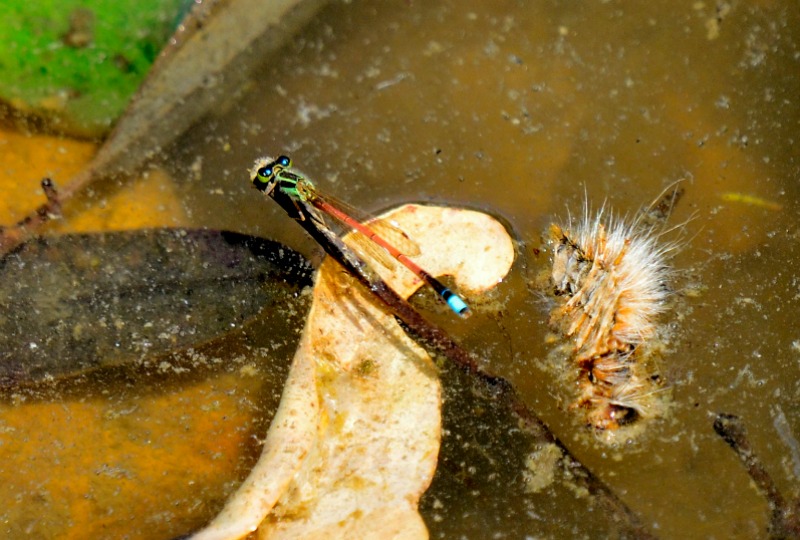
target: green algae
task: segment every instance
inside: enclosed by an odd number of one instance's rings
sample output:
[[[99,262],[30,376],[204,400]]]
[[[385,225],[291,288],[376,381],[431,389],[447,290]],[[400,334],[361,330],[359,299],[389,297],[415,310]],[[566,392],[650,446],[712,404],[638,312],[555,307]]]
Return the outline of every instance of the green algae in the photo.
[[[104,135],[120,115],[174,29],[181,0],[62,0],[35,0],[27,2],[8,2],[0,5],[0,100],[25,116],[44,119],[49,129],[83,137],[98,137]]]

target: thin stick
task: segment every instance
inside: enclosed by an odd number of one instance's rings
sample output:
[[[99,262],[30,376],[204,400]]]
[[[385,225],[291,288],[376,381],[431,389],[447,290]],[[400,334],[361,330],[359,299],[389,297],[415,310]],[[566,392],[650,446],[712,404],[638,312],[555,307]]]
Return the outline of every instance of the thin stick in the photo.
[[[44,178],[41,183],[47,202],[41,205],[33,212],[12,226],[8,227],[0,227],[0,259],[26,241],[49,220],[61,216],[62,208],[63,194],[57,191],[53,182],[50,178]]]
[[[748,474],[767,501],[771,511],[771,518],[769,526],[769,533],[772,538],[800,538],[800,515],[798,515],[800,501],[795,501],[794,505],[788,504],[778,489],[775,483],[751,447],[744,424],[739,417],[730,414],[718,413],[715,418],[713,425],[715,431],[734,451],[744,466]]]

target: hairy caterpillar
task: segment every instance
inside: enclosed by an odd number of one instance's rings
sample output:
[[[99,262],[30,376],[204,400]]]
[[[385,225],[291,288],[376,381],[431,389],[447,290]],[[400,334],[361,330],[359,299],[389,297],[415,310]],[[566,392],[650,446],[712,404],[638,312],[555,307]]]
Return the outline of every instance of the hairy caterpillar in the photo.
[[[682,191],[674,189],[633,220],[626,220],[608,213],[602,208],[592,217],[587,202],[581,220],[568,219],[567,224],[551,226],[550,233],[553,246],[553,263],[550,280],[559,301],[550,314],[551,325],[567,339],[568,354],[577,370],[577,397],[571,407],[585,412],[587,424],[602,432],[608,432],[660,415],[664,407],[661,376],[650,373],[652,361],[650,343],[657,334],[657,319],[664,311],[671,292],[667,285],[671,272],[666,262],[677,243],[659,243],[660,232],[657,223],[664,220]]]

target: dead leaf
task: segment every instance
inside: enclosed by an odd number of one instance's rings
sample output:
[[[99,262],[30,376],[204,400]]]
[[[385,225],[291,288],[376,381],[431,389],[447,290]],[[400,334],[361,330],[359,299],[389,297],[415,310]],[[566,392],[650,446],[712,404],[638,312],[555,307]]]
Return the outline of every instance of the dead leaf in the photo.
[[[297,327],[303,310],[292,310],[291,298],[309,284],[309,267],[301,256],[278,243],[240,234],[206,230],[158,229],[96,234],[78,234],[32,240],[0,262],[0,389],[8,390],[112,368],[130,368],[131,364],[155,370],[169,356],[169,371],[177,370],[175,352],[194,349],[243,327],[257,315],[276,330],[275,344],[293,336],[292,329]]]

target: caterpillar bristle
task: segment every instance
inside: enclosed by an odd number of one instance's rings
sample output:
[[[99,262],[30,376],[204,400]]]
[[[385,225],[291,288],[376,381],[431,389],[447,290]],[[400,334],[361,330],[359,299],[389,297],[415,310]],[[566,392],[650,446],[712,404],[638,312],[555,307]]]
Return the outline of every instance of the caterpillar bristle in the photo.
[[[646,372],[652,363],[647,357],[651,353],[648,344],[654,340],[659,329],[658,318],[665,310],[671,292],[667,285],[672,272],[667,264],[668,257],[677,247],[677,242],[660,242],[663,231],[658,226],[671,212],[682,192],[674,183],[634,219],[627,220],[606,211],[604,205],[593,217],[588,203],[584,206],[582,218],[575,220],[570,216],[565,224],[553,224],[550,228],[551,241],[554,246],[551,278],[552,290],[559,301],[551,313],[551,325],[567,339],[572,365],[577,367],[578,395],[570,409],[584,411],[586,423],[598,432],[608,433],[661,415],[663,408],[663,380],[659,375]]]

